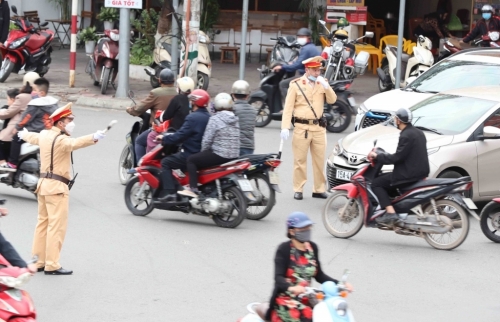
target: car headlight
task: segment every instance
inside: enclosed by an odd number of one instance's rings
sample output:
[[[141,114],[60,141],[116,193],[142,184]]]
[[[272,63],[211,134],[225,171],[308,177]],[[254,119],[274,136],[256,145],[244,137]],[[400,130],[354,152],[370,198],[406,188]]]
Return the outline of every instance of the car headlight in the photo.
[[[23,44],[28,40],[28,37],[22,37],[14,41],[9,45],[9,49],[15,49],[19,47]]]
[[[358,110],[358,114],[366,114],[364,113],[368,112],[368,108],[366,107],[364,103],[363,103],[359,106]]]
[[[344,151],[342,145],[342,139],[339,139],[332,152],[332,153],[334,156],[338,156],[342,154],[343,154]]]
[[[436,148],[427,149],[428,156],[429,155],[433,154],[439,151],[440,147],[436,147]]]

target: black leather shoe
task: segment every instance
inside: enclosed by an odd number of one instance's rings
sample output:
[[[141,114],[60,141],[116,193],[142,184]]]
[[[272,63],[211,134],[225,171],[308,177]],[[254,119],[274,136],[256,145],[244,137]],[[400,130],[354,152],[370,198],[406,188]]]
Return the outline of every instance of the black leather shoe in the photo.
[[[378,224],[380,224],[388,226],[392,226],[400,219],[398,215],[395,213],[387,213],[375,219]]]
[[[68,270],[64,269],[61,267],[60,269],[52,271],[45,271],[45,275],[70,275],[74,272],[72,270]]]
[[[37,268],[37,272],[43,272],[45,269],[45,267],[41,267],[43,268]]]
[[[294,195],[294,199],[298,200],[302,200],[303,198],[303,193],[301,192],[296,192]]]
[[[326,199],[328,198],[328,196],[326,192],[322,193],[313,193],[312,196],[313,198],[317,198]]]

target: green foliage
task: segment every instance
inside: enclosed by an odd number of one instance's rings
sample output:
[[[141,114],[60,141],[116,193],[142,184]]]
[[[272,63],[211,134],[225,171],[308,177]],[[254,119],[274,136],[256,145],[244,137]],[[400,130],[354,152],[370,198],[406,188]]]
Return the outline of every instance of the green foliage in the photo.
[[[153,58],[152,53],[154,49],[146,38],[142,38],[144,39],[136,40],[131,49],[131,53],[130,62],[131,64],[148,66],[153,62]]]
[[[16,30],[20,30],[20,29],[15,23],[11,21],[9,27],[9,31]]]
[[[130,58],[130,64],[135,65],[149,66],[153,61],[153,56],[151,55],[146,55],[141,57],[133,55]]]
[[[157,27],[159,19],[159,15],[153,8],[148,10],[143,10],[140,16],[136,20],[132,22],[133,27],[142,35],[143,39],[146,39],[152,51],[155,46],[155,40],[154,36],[156,35]]]
[[[97,16],[97,19],[104,22],[104,21],[115,22],[119,20],[119,11],[115,8],[110,8],[102,7],[100,12]]]
[[[48,0],[48,2],[53,4],[54,6],[60,10],[61,14],[61,18],[64,20],[69,20],[71,17],[71,7],[70,9],[71,4],[71,0]]]
[[[80,33],[78,37],[79,41],[84,41],[82,42],[91,41],[97,41],[99,38],[96,33],[96,28],[94,27],[86,27],[88,28],[84,28]]]
[[[200,30],[202,30],[206,31],[212,28],[214,24],[217,24],[220,8],[218,0],[204,0],[203,5],[200,26]]]
[[[299,5],[299,9],[305,12],[307,16],[306,15],[306,20],[312,32],[312,42],[319,46],[319,35],[322,31],[321,28],[323,27],[319,24],[318,20],[323,19],[325,15],[325,6],[316,6],[316,0],[301,0]]]

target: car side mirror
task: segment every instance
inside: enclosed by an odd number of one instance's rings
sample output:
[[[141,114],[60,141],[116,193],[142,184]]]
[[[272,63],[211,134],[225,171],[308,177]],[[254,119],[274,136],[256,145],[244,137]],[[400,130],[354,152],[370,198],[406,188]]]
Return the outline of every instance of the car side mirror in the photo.
[[[485,126],[483,130],[483,135],[481,136],[485,139],[500,139],[500,129],[496,127],[490,126]]]
[[[374,32],[369,31],[365,33],[365,37],[368,38],[373,38],[374,36]]]
[[[11,10],[17,15],[18,14],[17,9],[17,8],[14,4],[12,7],[11,5]]]

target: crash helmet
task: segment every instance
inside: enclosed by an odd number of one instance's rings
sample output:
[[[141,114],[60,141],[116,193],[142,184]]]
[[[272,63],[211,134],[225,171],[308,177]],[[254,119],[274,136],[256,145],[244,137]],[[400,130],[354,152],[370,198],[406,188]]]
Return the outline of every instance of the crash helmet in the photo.
[[[160,72],[159,79],[161,84],[169,85],[174,83],[175,79],[173,72],[170,69],[166,68]]]
[[[343,28],[349,26],[349,23],[347,19],[343,17],[339,19],[337,23],[337,27],[339,28]]]
[[[214,99],[214,108],[216,111],[227,110],[233,110],[233,100],[231,96],[227,93],[219,93]]]
[[[342,29],[337,29],[339,30],[336,30],[334,34],[336,38],[343,40],[348,39],[348,32],[346,30]]]
[[[489,12],[493,14],[495,11],[493,7],[491,5],[487,4],[485,5],[481,8],[481,12],[484,13],[485,13]]]
[[[177,80],[177,87],[179,88],[179,92],[181,93],[188,94],[192,92],[194,90],[195,86],[193,79],[189,77],[183,77]]]
[[[200,107],[206,108],[209,104],[210,98],[209,94],[204,90],[200,89],[196,89],[192,91],[190,95],[188,95],[188,98],[195,106]]]
[[[297,33],[298,38],[299,37],[302,36],[302,37],[306,36],[308,37],[312,37],[312,31],[310,29],[306,28],[300,28]]]
[[[402,122],[406,124],[409,123],[411,123],[412,119],[412,112],[407,108],[401,108],[396,111],[395,116],[398,119]]]
[[[30,86],[34,85],[34,82],[38,79],[40,78],[39,74],[35,72],[29,72],[25,74],[23,78],[23,86],[25,86],[27,82]]]
[[[243,80],[239,80],[235,82],[232,84],[231,94],[242,95],[249,95],[250,93],[250,87],[249,83]]]

